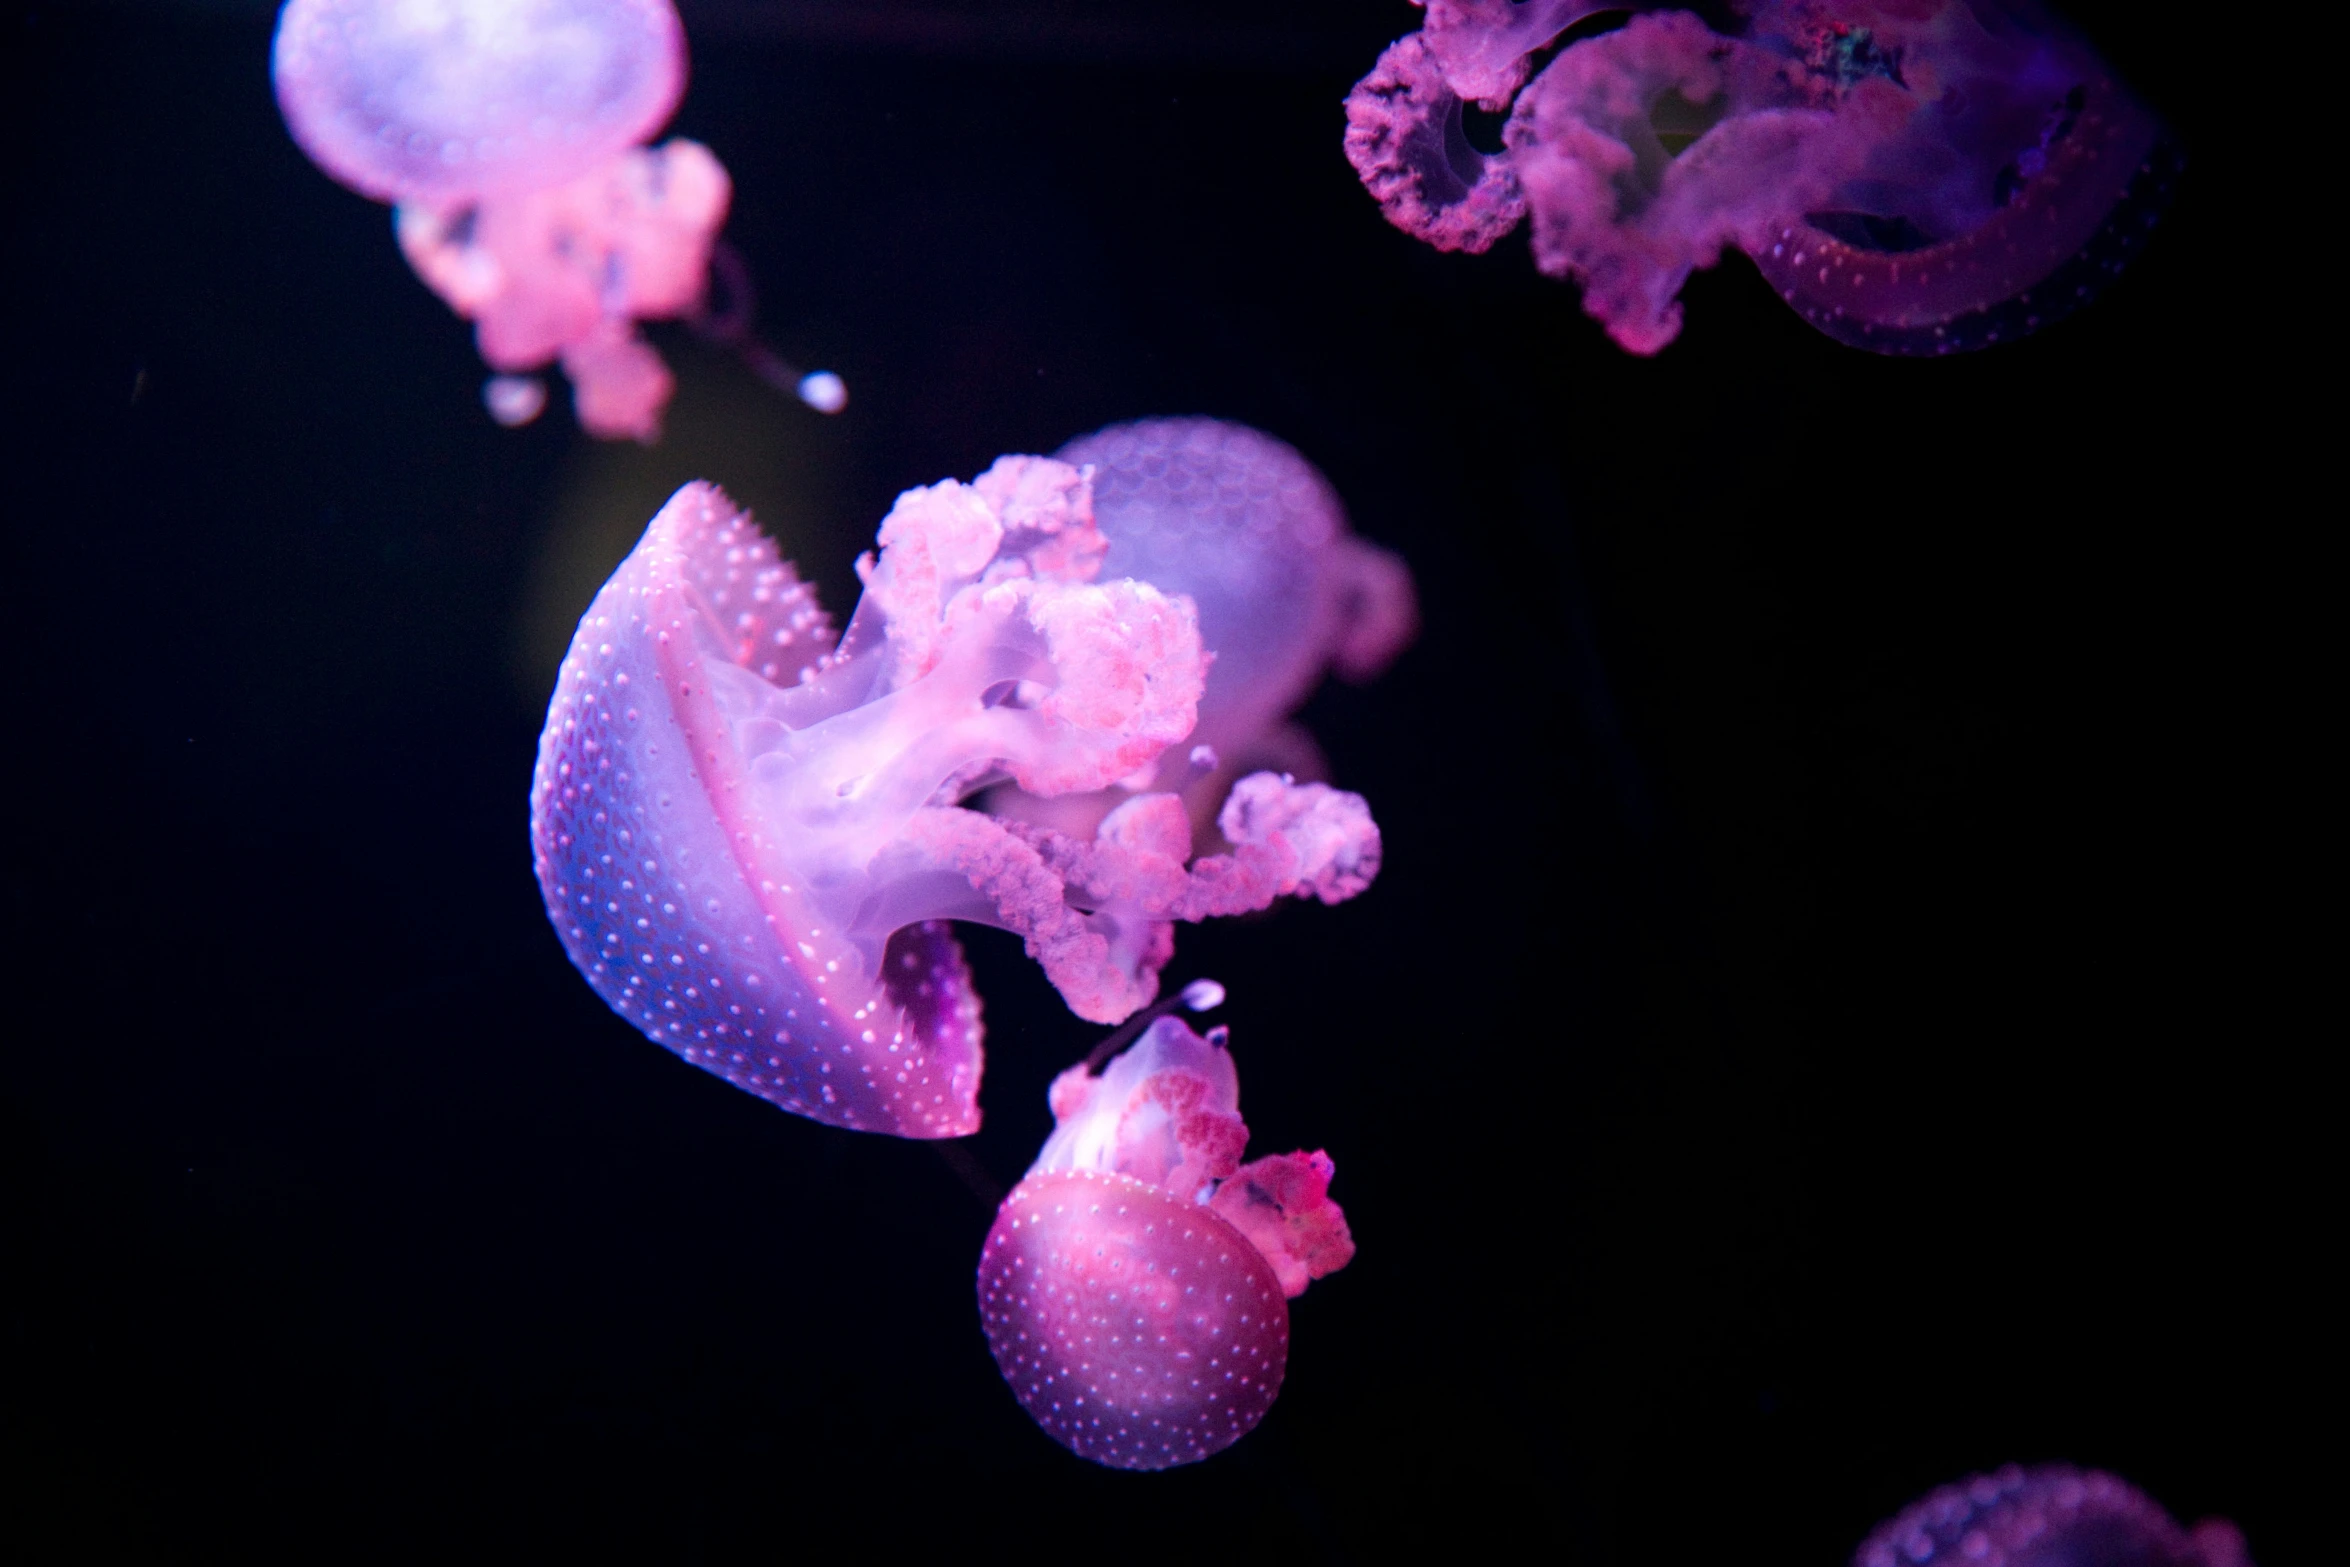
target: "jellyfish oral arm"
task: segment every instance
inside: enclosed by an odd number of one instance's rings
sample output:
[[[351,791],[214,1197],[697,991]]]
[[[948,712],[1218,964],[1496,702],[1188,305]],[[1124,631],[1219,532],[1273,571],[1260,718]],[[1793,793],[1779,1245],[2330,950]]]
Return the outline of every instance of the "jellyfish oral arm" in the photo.
[[[987,899],[992,911],[977,918],[1019,933],[1075,1013],[1096,1022],[1118,1023],[1152,999],[1160,970],[1172,954],[1172,923],[1262,910],[1284,896],[1312,897],[1334,905],[1364,890],[1377,874],[1382,849],[1378,829],[1361,796],[1268,773],[1243,778],[1234,788],[1219,820],[1235,851],[1190,862],[1190,825],[1180,797],[1169,792],[1137,795],[1105,817],[1089,843],[1051,830],[963,811],[926,811],[910,835],[932,867],[960,875]]]
[[[2128,94],[2081,41],[2029,0],[1759,0],[1721,18],[1722,33],[1688,10],[1644,11],[1620,30],[1574,42],[1528,80],[1528,52],[1580,17],[1571,0],[1428,0],[1425,26],[1391,45],[1347,100],[1346,154],[1392,224],[1443,249],[1483,250],[1528,215],[1538,267],[1582,285],[1585,306],[1629,352],[1656,353],[1679,332],[1681,284],[1732,245],[1750,254],[1776,291],[1824,334],[1877,352],[1938,355],[2019,337],[2078,308],[2131,259],[2168,199],[2180,158],[2158,119]],[[1463,99],[1510,112],[1499,152],[1483,153],[1465,139]]]

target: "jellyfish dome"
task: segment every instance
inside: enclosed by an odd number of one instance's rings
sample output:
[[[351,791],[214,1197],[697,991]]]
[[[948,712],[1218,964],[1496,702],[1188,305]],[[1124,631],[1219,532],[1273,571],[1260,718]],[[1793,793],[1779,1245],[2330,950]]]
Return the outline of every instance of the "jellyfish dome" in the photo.
[[[1377,675],[1410,640],[1418,625],[1411,579],[1399,557],[1351,535],[1343,507],[1326,478],[1289,445],[1249,426],[1206,418],[1174,418],[1121,423],[1072,440],[1058,454],[1062,461],[1093,467],[1096,517],[1117,569],[1190,597],[1197,606],[1203,640],[1214,656],[1193,742],[1237,754],[1302,702],[1329,667],[1357,681]]]
[[[1413,579],[1399,556],[1352,535],[1337,495],[1323,475],[1290,445],[1248,426],[1206,418],[1161,418],[1114,425],[1067,442],[1058,457],[1092,473],[1097,524],[1109,549],[1109,566],[1191,598],[1211,661],[1195,732],[1151,771],[1097,794],[1038,801],[1006,788],[989,797],[989,810],[1083,835],[1140,787],[1176,792],[1186,801],[1197,836],[1212,839],[1236,779],[1259,768],[1312,780],[1328,768],[1312,736],[1287,719],[1330,671],[1357,682],[1375,677],[1411,642],[1418,625]]]
[[[1265,773],[1240,779],[1219,817],[1231,852],[1196,856],[1183,804],[1169,792],[1136,792],[1085,838],[964,808],[964,802],[1001,780],[1036,798],[1093,790],[1146,771],[1193,730],[1207,662],[1190,600],[1128,578],[1096,582],[1107,547],[1094,524],[1088,475],[1050,458],[1005,457],[970,485],[951,480],[901,494],[859,569],[866,591],[843,635],[757,527],[709,484],[688,484],[663,509],[581,620],[550,704],[531,792],[533,854],[548,913],[575,964],[613,1008],[657,1042],[783,1108],[840,1126],[924,1138],[975,1131],[982,1046],[978,1002],[947,922],[964,919],[1015,931],[1078,1015],[1115,1024],[1150,1002],[1173,947],[1172,923],[1261,909],[1285,895],[1337,903],[1367,888],[1380,866],[1380,833],[1361,797]]]
[[[2253,1567],[2241,1532],[2225,1519],[2206,1519],[2190,1530],[2181,1527],[2159,1504],[2115,1475],[2052,1463],[2027,1469],[2014,1465],[1935,1490],[1877,1528],[1856,1551],[1851,1567]]]
[[[1625,350],[1652,355],[1679,335],[1684,280],[1734,247],[1750,256],[1779,295],[1818,330],[1851,345],[1891,354],[1943,354],[2015,339],[2068,314],[2095,295],[2138,252],[2167,201],[2180,161],[2162,126],[2081,40],[2030,0],[1762,0],[1739,9],[1728,33],[1692,12],[1646,8],[1620,29],[1569,44],[1535,74],[1534,55],[1580,19],[1611,7],[1584,0],[1427,0],[1427,25],[1393,45],[1348,98],[1347,154],[1392,223],[1444,249],[1482,251],[1527,219],[1537,266],[1582,287],[1584,307]],[[1509,113],[1498,151],[1474,147],[1463,128],[1466,103]]]
[[[285,119],[302,148],[338,182],[381,201],[445,201],[548,188],[581,176],[649,138],[677,107],[685,76],[684,34],[670,0],[290,0],[280,17],[272,73]]]
[[[1057,1126],[1022,1183],[1004,1200],[983,1249],[977,1291],[991,1351],[1021,1406],[1049,1435],[1079,1456],[1110,1467],[1151,1471],[1199,1461],[1233,1444],[1257,1425],[1278,1396],[1287,1365],[1290,1298],[1351,1260],[1355,1248],[1342,1211],[1327,1195],[1334,1166],[1324,1153],[1277,1155],[1242,1165],[1248,1130],[1238,1114],[1238,1080],[1221,1028],[1202,1038],[1174,1017],[1161,1017],[1099,1075],[1082,1063],[1057,1079],[1050,1094]]]

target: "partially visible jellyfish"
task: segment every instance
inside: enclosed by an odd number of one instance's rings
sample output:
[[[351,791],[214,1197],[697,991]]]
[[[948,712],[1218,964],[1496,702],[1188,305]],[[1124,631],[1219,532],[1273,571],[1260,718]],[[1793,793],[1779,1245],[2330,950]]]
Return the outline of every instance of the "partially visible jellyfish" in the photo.
[[[1582,286],[1584,307],[1629,352],[1655,354],[1680,332],[1682,283],[1733,246],[1751,256],[1773,287],[1815,327],[1842,342],[1887,354],[1942,354],[2017,338],[2081,306],[2139,250],[2167,200],[2181,160],[2158,120],[2116,81],[2088,47],[2031,0],[1757,0],[1727,36],[1686,10],[1636,16],[1621,29],[1571,43],[1528,82],[1534,55],[1585,16],[1628,8],[1575,0],[1428,0],[1425,28],[1396,42],[1348,98],[1347,154],[1392,223],[1442,248],[1482,252],[1529,214],[1537,266]],[[1465,103],[1509,114],[1499,152],[1479,152],[1464,129]]]
[[[2241,1532],[2227,1520],[2212,1518],[2184,1530],[2150,1497],[2111,1474],[2052,1463],[2027,1469],[2013,1465],[1938,1489],[1879,1526],[1855,1552],[1852,1567],[2252,1567]]]
[[[707,149],[681,138],[656,149],[642,145],[675,111],[685,80],[684,35],[670,0],[290,0],[280,15],[272,72],[288,129],[316,164],[351,190],[396,205],[399,242],[413,269],[462,317],[475,322],[478,349],[495,374],[484,388],[484,405],[501,424],[529,423],[545,401],[522,384],[558,358],[573,384],[580,423],[597,437],[655,440],[675,382],[636,323],[693,314],[704,294],[712,244],[732,196],[727,174]]]
[[[1192,598],[1212,661],[1190,744],[1169,751],[1154,768],[1107,792],[1038,802],[1006,789],[989,798],[990,810],[1085,833],[1137,788],[1178,791],[1190,806],[1195,833],[1207,838],[1235,777],[1262,769],[1314,779],[1327,771],[1312,735],[1286,720],[1331,670],[1352,682],[1373,679],[1417,633],[1416,603],[1410,571],[1397,555],[1352,535],[1341,503],[1326,478],[1291,446],[1248,426],[1206,418],[1167,418],[1119,424],[1071,440],[1057,456],[1092,469],[1096,519],[1117,569]]]
[[[1327,1194],[1334,1167],[1326,1153],[1288,1153],[1240,1163],[1249,1134],[1238,1112],[1238,1081],[1222,1027],[1202,1038],[1174,1016],[1161,1016],[1106,1067],[1091,1057],[1056,1078],[1049,1097],[1057,1125],[1024,1179],[1003,1201],[983,1249],[977,1282],[983,1325],[999,1368],[1027,1414],[1077,1456],[1111,1467],[1153,1471],[1205,1459],[1256,1427],[1279,1394],[1287,1363],[1290,1299],[1351,1260],[1355,1249],[1343,1212]]]
[[[1194,730],[1207,663],[1191,600],[1128,578],[1095,582],[1109,545],[1095,525],[1088,474],[1050,458],[1006,457],[968,486],[951,480],[901,494],[858,570],[866,591],[842,636],[768,540],[711,485],[689,484],[665,506],[582,619],[552,697],[532,786],[533,857],[550,917],[575,963],[607,1002],[656,1041],[782,1108],[841,1126],[937,1139],[975,1130],[982,1036],[977,996],[947,922],[960,918],[1016,931],[1076,1014],[1114,1024],[1150,1001],[1173,947],[1172,922],[1261,909],[1285,895],[1339,902],[1365,889],[1379,868],[1380,835],[1361,797],[1264,772],[1239,779],[1218,818],[1231,852],[1193,857],[1190,819],[1174,793],[1134,792],[1084,836],[983,814],[961,803],[1003,781],[1037,798],[1099,790],[1147,771]]]

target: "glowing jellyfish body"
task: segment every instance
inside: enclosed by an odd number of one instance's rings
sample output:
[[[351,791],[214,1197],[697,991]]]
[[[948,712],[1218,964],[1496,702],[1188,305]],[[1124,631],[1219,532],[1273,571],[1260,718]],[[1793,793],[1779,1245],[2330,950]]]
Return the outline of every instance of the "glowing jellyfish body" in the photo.
[[[2191,1530],[2180,1527],[2158,1503],[2114,1475],[2057,1464],[2025,1469],[2014,1465],[1934,1491],[1877,1528],[1853,1555],[1853,1567],[2252,1567],[2241,1533],[2224,1519],[2206,1519]]]
[[[281,14],[272,60],[277,93],[290,130],[316,163],[349,188],[385,202],[473,199],[558,186],[598,168],[657,131],[675,109],[686,76],[683,31],[668,0],[292,0]]]
[[[859,570],[867,591],[838,643],[812,594],[746,517],[709,485],[687,485],[664,509],[582,619],[552,697],[532,788],[533,852],[549,915],[575,963],[607,1002],[659,1043],[786,1109],[838,1125],[922,1138],[974,1131],[981,1058],[978,1003],[946,921],[968,919],[1016,931],[1078,1014],[1113,1023],[1150,1001],[1172,948],[1172,922],[1260,908],[1285,894],[1337,902],[1365,888],[1379,865],[1379,833],[1360,797],[1263,774],[1240,780],[1222,814],[1231,853],[1192,858],[1184,807],[1169,793],[1137,793],[1086,839],[965,809],[958,802],[1004,778],[1036,797],[1095,790],[1149,767],[1193,729],[1205,663],[1190,602],[1129,579],[1095,582],[1105,551],[1083,472],[1045,458],[1009,457],[970,485],[949,481],[901,495]]]
[[[1132,782],[1183,794],[1204,837],[1234,779],[1258,767],[1310,778],[1326,771],[1313,737],[1285,720],[1331,669],[1350,680],[1372,679],[1409,643],[1418,626],[1410,572],[1396,555],[1351,535],[1342,505],[1326,479],[1292,447],[1251,427],[1204,417],[1122,423],[1073,439],[1057,456],[1092,469],[1096,518],[1116,568],[1193,599],[1212,660],[1191,744],[1168,753],[1152,776]],[[1044,802],[998,796],[990,808],[1073,831],[1086,831],[1125,797],[1122,792]]]
[[[320,167],[354,191],[398,206],[399,243],[414,269],[461,317],[475,321],[482,358],[507,381],[560,359],[574,386],[582,426],[597,436],[654,440],[674,382],[634,323],[690,313],[702,298],[712,245],[732,194],[725,172],[706,148],[679,140],[655,150],[641,146],[675,110],[686,74],[683,34],[669,0],[291,0],[280,17],[272,65],[279,101],[292,135]],[[494,383],[484,398],[502,423],[526,423],[536,407],[521,391]]]
[[[1827,335],[1877,352],[1929,354],[1971,349],[2024,335],[2082,305],[2138,251],[2165,203],[2179,162],[2158,121],[2122,88],[2085,45],[2026,0],[1765,0],[1728,36],[1688,12],[1658,12],[1566,47],[1530,82],[1531,54],[1599,6],[1538,0],[1429,0],[1427,27],[1392,46],[1349,98],[1348,156],[1393,223],[1443,248],[1481,251],[1528,217],[1538,266],[1582,285],[1585,309],[1628,351],[1653,354],[1680,332],[1682,282],[1731,246],[1746,252],[1787,302]],[[1479,152],[1462,128],[1465,101],[1511,111],[1498,153]]]
[[[1238,1078],[1219,1029],[1203,1039],[1173,1017],[1162,1017],[1097,1077],[1083,1064],[1062,1075],[1051,1089],[1056,1128],[1023,1182],[1004,1200],[983,1249],[977,1292],[992,1353],[1021,1405],[1049,1435],[1080,1456],[1111,1467],[1152,1470],[1205,1459],[1255,1428],[1278,1395],[1288,1360],[1289,1299],[1350,1260],[1355,1249],[1342,1212],[1327,1194],[1333,1166],[1323,1153],[1279,1155],[1241,1165],[1248,1133],[1238,1113]]]

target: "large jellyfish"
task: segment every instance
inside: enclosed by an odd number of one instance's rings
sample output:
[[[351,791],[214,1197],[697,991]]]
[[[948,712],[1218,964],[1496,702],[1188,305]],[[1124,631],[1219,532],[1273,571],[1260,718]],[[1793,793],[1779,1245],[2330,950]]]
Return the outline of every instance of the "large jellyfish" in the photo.
[[[2181,1528],[2158,1503],[2112,1474],[2053,1463],[2028,1469],[2013,1465],[1935,1490],[1878,1527],[1853,1555],[1853,1567],[2252,1567],[2241,1532],[2225,1519],[2205,1519],[2190,1530]]]
[[[969,485],[950,480],[901,495],[858,569],[866,591],[838,640],[809,588],[721,492],[697,482],[671,499],[583,617],[553,693],[533,781],[531,841],[548,913],[575,963],[608,1003],[662,1045],[783,1108],[841,1126],[936,1138],[973,1132],[982,1053],[978,1003],[947,921],[963,918],[1016,931],[1079,1016],[1116,1023],[1150,1001],[1172,948],[1172,922],[1259,909],[1286,895],[1337,903],[1366,888],[1379,867],[1380,835],[1361,797],[1265,772],[1239,779],[1217,818],[1230,852],[1193,857],[1191,821],[1176,794],[1138,789],[1083,835],[988,815],[960,803],[1001,781],[1042,799],[1143,776],[1195,728],[1207,662],[1191,600],[1126,577],[1096,582],[1110,545],[1095,526],[1089,473],[1047,458],[1006,457]]]
[[[2018,338],[2077,309],[2138,251],[2167,200],[2180,160],[2158,120],[2117,82],[2088,47],[2030,0],[1752,0],[1726,35],[1686,10],[1637,15],[1621,29],[1571,43],[1529,81],[1534,55],[1587,15],[1632,8],[1578,0],[1427,0],[1426,26],[1392,45],[1348,98],[1347,154],[1393,224],[1444,249],[1483,251],[1529,215],[1537,266],[1581,285],[1584,306],[1626,350],[1651,355],[1679,334],[1683,281],[1735,246],[1813,326],[1845,343],[1889,354],[1941,354]],[[1498,152],[1478,151],[1463,128],[1465,103],[1509,113]]]
[[[729,207],[731,182],[709,149],[679,138],[657,148],[642,145],[674,112],[685,80],[684,33],[668,0],[290,0],[276,32],[272,75],[293,137],[322,169],[355,192],[396,205],[398,243],[417,275],[475,328],[481,357],[496,372],[483,396],[501,423],[527,423],[543,406],[544,388],[531,374],[559,360],[573,384],[578,419],[592,435],[654,440],[675,382],[635,323],[694,314],[704,298],[713,241]],[[811,406],[838,407],[838,378],[812,377],[798,389]]]
[[[1325,477],[1288,444],[1245,425],[1205,418],[1161,418],[1118,424],[1071,440],[1058,456],[1092,469],[1096,519],[1117,568],[1192,599],[1211,662],[1191,744],[1167,753],[1153,770],[1106,792],[1038,801],[1007,787],[989,796],[989,809],[1084,834],[1137,787],[1182,793],[1201,837],[1214,833],[1217,810],[1235,778],[1262,768],[1313,779],[1328,771],[1311,734],[1287,720],[1330,670],[1358,683],[1378,675],[1415,636],[1418,617],[1412,580],[1399,556],[1352,535],[1338,497]]]
[[[1222,1027],[1203,1038],[1173,1016],[1161,1016],[1106,1067],[1090,1058],[1056,1078],[1049,1097],[1057,1125],[1024,1179],[1003,1201],[984,1246],[977,1281],[983,1323],[997,1364],[1024,1409],[1051,1437],[1080,1456],[1111,1467],[1153,1471],[1207,1458],[1252,1430],[1277,1398],[1288,1361],[1289,1299],[1350,1260],[1355,1248],[1341,1208],[1327,1195],[1334,1165],[1324,1152],[1279,1154],[1241,1164],[1248,1133],[1238,1113],[1238,1081]]]

